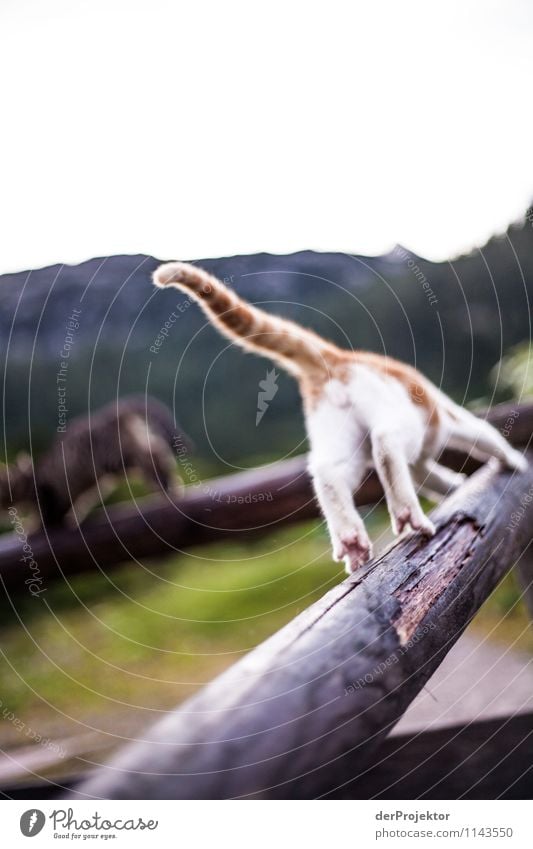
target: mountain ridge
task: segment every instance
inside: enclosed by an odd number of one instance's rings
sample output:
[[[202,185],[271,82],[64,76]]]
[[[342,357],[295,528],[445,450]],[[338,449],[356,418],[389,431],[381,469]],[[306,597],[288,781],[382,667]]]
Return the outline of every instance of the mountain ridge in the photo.
[[[120,395],[148,390],[172,407],[205,456],[231,462],[239,458],[270,458],[302,444],[304,437],[296,386],[282,374],[276,398],[257,429],[255,423],[258,386],[270,364],[264,359],[243,356],[211,327],[203,314],[180,290],[157,290],[151,283],[151,273],[161,260],[141,254],[91,258],[79,264],[56,264],[27,272],[16,272],[0,276],[0,361],[4,366],[4,402],[8,453],[31,446],[38,451],[53,437],[57,415],[56,375],[72,309],[80,310],[70,345],[68,387],[69,417],[84,412]],[[459,401],[492,392],[488,373],[506,349],[529,336],[529,304],[533,298],[533,230],[526,216],[521,226],[510,226],[505,239],[496,236],[482,249],[447,263],[432,263],[400,246],[378,257],[306,250],[280,255],[267,252],[195,261],[229,283],[239,294],[270,311],[291,317],[343,346],[376,350],[415,364]],[[163,334],[163,344],[158,348],[153,343],[173,313],[175,317]]]

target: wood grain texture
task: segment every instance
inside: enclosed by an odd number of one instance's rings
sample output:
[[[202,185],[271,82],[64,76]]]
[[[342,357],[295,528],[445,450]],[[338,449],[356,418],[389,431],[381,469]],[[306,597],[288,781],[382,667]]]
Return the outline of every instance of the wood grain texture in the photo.
[[[354,763],[359,771],[371,763],[387,734],[439,664],[491,591],[527,548],[533,536],[533,507],[528,505],[521,521],[511,528],[511,518],[528,493],[533,491],[533,467],[523,474],[504,472],[488,465],[479,471],[432,514],[438,533],[429,541],[416,537],[405,539],[336,588],[144,735],[144,741],[128,747],[77,790],[77,796],[109,798],[312,798],[330,793],[353,776]]]

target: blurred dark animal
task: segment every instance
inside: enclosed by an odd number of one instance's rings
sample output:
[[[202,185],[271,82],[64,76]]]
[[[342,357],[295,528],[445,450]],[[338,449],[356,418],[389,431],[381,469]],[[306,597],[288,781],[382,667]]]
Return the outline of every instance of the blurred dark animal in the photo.
[[[102,500],[117,484],[117,478],[137,472],[151,489],[168,491],[179,488],[181,484],[176,474],[176,451],[190,448],[190,440],[176,427],[172,414],[166,406],[150,397],[132,396],[110,403],[91,415],[76,417],[56,439],[51,448],[34,465],[28,456],[19,457],[12,466],[2,472],[0,479],[0,505],[5,508],[15,504],[27,505],[39,514],[45,527],[61,524],[68,517],[79,523],[94,505]]]

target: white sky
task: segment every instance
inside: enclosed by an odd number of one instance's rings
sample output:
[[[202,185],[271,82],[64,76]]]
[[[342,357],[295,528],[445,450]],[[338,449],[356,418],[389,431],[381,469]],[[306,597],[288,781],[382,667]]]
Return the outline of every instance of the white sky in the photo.
[[[260,251],[285,252],[307,248],[372,254],[387,250],[398,242],[427,257],[442,258],[482,241],[522,214],[533,195],[532,141],[533,4],[526,0],[426,0],[283,2],[172,0],[0,0],[1,133],[0,138],[0,272],[82,260],[95,255],[147,252],[163,258],[194,258]]]

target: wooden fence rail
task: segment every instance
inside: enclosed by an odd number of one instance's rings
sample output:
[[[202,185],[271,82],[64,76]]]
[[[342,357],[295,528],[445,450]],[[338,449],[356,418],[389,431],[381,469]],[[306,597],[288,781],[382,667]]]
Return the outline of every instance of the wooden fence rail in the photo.
[[[69,794],[71,798],[310,798],[336,793],[372,762],[381,743],[505,573],[525,554],[533,536],[533,465],[523,474],[504,472],[489,466],[475,472],[460,490],[432,513],[438,532],[429,542],[416,537],[402,540],[377,560],[343,582],[296,619],[143,735],[144,740],[128,747]]]

